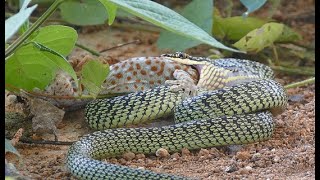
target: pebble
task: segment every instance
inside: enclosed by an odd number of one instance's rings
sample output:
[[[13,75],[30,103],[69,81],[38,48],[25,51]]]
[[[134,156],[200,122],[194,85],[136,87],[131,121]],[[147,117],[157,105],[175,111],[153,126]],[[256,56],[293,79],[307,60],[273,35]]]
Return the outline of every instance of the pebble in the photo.
[[[75,127],[77,129],[81,129],[83,127],[79,124],[76,124]]]
[[[250,166],[246,166],[245,169],[249,171],[252,171],[254,169]]]
[[[136,154],[135,157],[137,159],[145,159],[145,155],[143,154]]]
[[[279,156],[275,156],[273,159],[273,162],[278,163],[280,159],[280,157]]]
[[[125,165],[126,164],[126,160],[124,158],[120,158],[118,161],[120,164]]]
[[[114,164],[118,162],[119,161],[115,158],[111,158],[109,161],[109,162]]]
[[[180,157],[179,153],[175,153],[171,155],[172,160],[175,161],[179,159],[180,159]]]
[[[237,167],[234,165],[230,165],[232,166],[226,166],[224,171],[228,173],[230,173],[236,171],[237,171]]]
[[[249,174],[249,171],[245,168],[241,168],[239,171],[239,172],[241,175],[248,174]]]
[[[181,151],[182,156],[187,156],[191,155],[191,153],[187,148],[183,148]]]
[[[209,151],[206,149],[201,149],[198,154],[198,156],[201,156],[199,157],[204,156],[205,156],[205,157],[209,155]]]
[[[125,160],[129,161],[135,158],[135,154],[131,152],[127,152],[122,155],[122,156]]]
[[[260,159],[261,155],[260,153],[255,153],[254,155],[253,153],[252,160],[256,161],[256,160]]]
[[[156,151],[156,156],[159,157],[164,158],[170,156],[169,152],[165,149],[163,148],[161,148]]]
[[[251,158],[251,156],[249,152],[245,151],[246,152],[237,152],[236,155],[236,159],[239,159],[243,161],[247,160]]]

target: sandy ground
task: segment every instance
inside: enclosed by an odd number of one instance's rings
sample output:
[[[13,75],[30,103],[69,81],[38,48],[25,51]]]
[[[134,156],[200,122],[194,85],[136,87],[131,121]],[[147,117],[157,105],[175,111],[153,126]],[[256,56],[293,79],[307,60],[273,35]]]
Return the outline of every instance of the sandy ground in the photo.
[[[168,173],[204,179],[315,179],[315,89],[314,85],[309,85],[303,87],[288,89],[289,100],[289,105],[284,113],[275,117],[276,128],[273,136],[269,141],[246,145],[203,149],[189,152],[187,151],[171,154],[168,158],[160,158],[153,155],[137,155],[131,160],[127,160],[123,157],[108,159],[107,161],[132,167],[138,167],[152,170],[158,172]],[[157,49],[155,45],[156,34],[148,34],[144,32],[125,29],[121,30],[117,29],[103,28],[103,30],[88,29],[79,34],[79,43],[90,47],[94,49],[100,50],[111,47],[119,43],[128,42],[139,38],[142,42],[138,45],[134,44],[109,51],[102,55],[106,58],[110,56],[118,60],[122,60],[136,56],[148,56],[161,54],[162,52]],[[16,147],[21,154],[22,161],[16,164],[18,170],[24,175],[33,179],[75,179],[66,170],[64,162],[68,146],[54,145],[33,145],[20,143]],[[58,137],[60,141],[74,141],[83,135],[91,132],[84,121],[82,109],[74,112],[67,113],[65,117],[58,127]],[[281,74],[277,74],[277,80],[284,85],[301,80],[306,79],[306,77],[294,76],[288,76]],[[81,49],[76,48],[70,57],[82,57],[84,53]],[[47,135],[42,138],[49,140],[53,140],[53,135]],[[308,30],[307,37],[313,36]]]

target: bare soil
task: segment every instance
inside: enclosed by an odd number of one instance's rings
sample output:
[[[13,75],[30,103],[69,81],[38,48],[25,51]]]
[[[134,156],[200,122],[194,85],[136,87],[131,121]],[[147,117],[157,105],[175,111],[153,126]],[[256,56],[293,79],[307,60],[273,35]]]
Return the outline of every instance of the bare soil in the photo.
[[[284,113],[275,117],[276,128],[273,137],[267,141],[246,145],[203,149],[189,152],[185,151],[172,154],[166,158],[160,158],[153,155],[135,155],[133,159],[128,161],[126,157],[107,159],[107,161],[132,167],[148,169],[154,171],[204,179],[315,179],[315,85],[309,85],[291,89],[287,91],[290,100],[287,108]],[[164,52],[157,49],[155,44],[158,34],[128,29],[118,29],[107,27],[90,27],[84,29],[79,35],[79,43],[95,49],[100,50],[137,39],[141,40],[141,44],[133,44],[103,53],[103,57],[107,59],[111,57],[116,61],[138,56],[157,56]],[[21,155],[21,162],[15,164],[22,175],[35,179],[74,179],[65,167],[65,157],[69,146],[53,145],[35,145],[19,143],[16,147]],[[63,121],[59,124],[57,134],[60,141],[77,141],[81,136],[92,132],[87,126],[84,120],[83,109],[65,114]],[[302,28],[295,28],[303,34],[305,44],[314,41],[314,24],[302,23]],[[295,5],[281,6],[277,13],[277,17],[285,21],[285,16],[297,11],[299,2],[293,1]],[[301,76],[288,76],[277,72],[276,79],[284,85],[308,78]],[[81,59],[86,54],[83,50],[76,48],[70,57]],[[289,20],[292,26],[297,27],[301,25],[299,21]],[[45,135],[41,138],[48,140],[54,140],[53,135]],[[203,50],[202,46],[194,50],[200,55]],[[301,5],[304,10],[311,6]],[[302,1],[311,5],[313,1]],[[15,158],[8,157],[11,163]],[[297,8],[290,9],[293,6]]]

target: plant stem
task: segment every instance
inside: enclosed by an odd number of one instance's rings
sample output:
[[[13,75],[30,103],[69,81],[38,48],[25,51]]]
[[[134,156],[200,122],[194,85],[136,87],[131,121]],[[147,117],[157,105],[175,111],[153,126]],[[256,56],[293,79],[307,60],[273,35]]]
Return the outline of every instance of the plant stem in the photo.
[[[294,83],[284,86],[285,89],[288,89],[297,87],[312,83],[316,82],[315,81],[315,77],[311,77],[313,78],[308,79],[298,82]]]
[[[273,43],[272,45],[273,53],[274,53],[275,63],[277,65],[279,65],[278,53],[277,52],[276,47]]]
[[[293,68],[295,69],[286,67],[280,66],[270,66],[273,70],[285,72],[291,74],[299,74],[303,75],[314,76],[315,73],[311,71],[307,71],[295,68]]]
[[[39,18],[29,29],[12,43],[5,51],[5,57],[7,57],[11,54],[27,39],[36,29],[40,27],[40,26],[49,16],[53,14],[53,13],[62,2],[66,0],[57,0],[52,3],[52,4],[44,14],[40,17]]]
[[[100,53],[83,45],[76,43],[75,45],[80,48],[89,52],[93,55],[98,56],[100,56]]]

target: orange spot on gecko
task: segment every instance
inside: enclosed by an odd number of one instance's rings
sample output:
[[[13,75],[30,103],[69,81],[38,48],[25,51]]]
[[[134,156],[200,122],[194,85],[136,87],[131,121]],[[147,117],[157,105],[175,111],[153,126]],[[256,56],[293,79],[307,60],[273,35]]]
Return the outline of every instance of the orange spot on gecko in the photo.
[[[149,59],[148,59],[144,62],[148,65],[150,65],[151,64],[151,60]]]
[[[142,70],[139,72],[143,75],[146,75],[148,73],[144,70]]]
[[[138,70],[142,69],[141,68],[140,64],[136,64],[137,71]]]
[[[182,68],[178,65],[175,65],[174,68],[180,70]]]
[[[128,70],[129,71],[133,71],[134,69],[131,65]]]
[[[119,73],[115,75],[118,79],[122,78],[123,77],[122,73]]]
[[[163,82],[160,80],[158,80],[157,83],[160,84]]]
[[[129,87],[128,86],[125,87],[128,91]]]
[[[158,69],[158,67],[156,66],[152,66],[151,69],[151,71],[157,71]]]
[[[167,76],[166,75],[165,79],[168,80],[171,78]]]
[[[133,71],[133,75],[137,75],[137,72],[135,71]]]
[[[139,87],[135,84],[134,83],[134,88],[137,89]]]
[[[131,78],[129,75],[127,78],[128,81],[132,79]]]
[[[113,80],[112,82],[111,80],[111,84],[114,85],[117,83]]]
[[[139,83],[142,81],[139,79],[137,79],[136,82]]]
[[[114,66],[114,70],[118,70],[119,68],[119,66]]]
[[[153,85],[155,82],[151,80],[150,82],[149,80],[149,84]]]
[[[123,62],[121,66],[123,68],[126,66],[127,62]]]
[[[133,65],[133,61],[130,61],[129,64],[132,65]]]
[[[155,63],[158,64],[161,62],[159,60],[155,60]]]
[[[144,89],[143,85],[141,88],[142,92]]]

